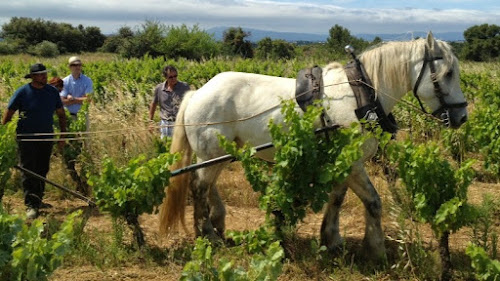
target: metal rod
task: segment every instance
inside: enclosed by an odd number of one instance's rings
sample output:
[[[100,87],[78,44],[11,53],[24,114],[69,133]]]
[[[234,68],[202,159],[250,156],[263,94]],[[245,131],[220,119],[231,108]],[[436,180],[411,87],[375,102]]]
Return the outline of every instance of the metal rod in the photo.
[[[96,206],[96,203],[91,200],[91,199],[84,196],[68,188],[54,182],[36,173],[21,166],[15,164],[14,168],[18,169],[26,173],[27,173],[36,178],[44,181],[56,187],[65,192],[69,193],[74,196],[84,201],[90,205],[92,206]]]
[[[205,161],[200,163],[194,164],[175,170],[171,172],[171,177],[175,176],[202,168],[210,166],[229,161],[233,161],[237,159],[232,155],[228,154],[222,156]],[[337,125],[332,126],[320,128],[315,130],[315,134],[320,134],[320,133],[338,129],[341,126]],[[259,151],[273,147],[273,145],[270,141],[270,143],[266,143],[255,147],[256,151]]]

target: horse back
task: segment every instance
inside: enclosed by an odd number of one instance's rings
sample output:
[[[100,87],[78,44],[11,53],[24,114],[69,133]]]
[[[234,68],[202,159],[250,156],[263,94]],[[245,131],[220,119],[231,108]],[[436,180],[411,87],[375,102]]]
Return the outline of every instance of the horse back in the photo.
[[[278,122],[282,122],[281,109],[281,100],[293,98],[295,94],[295,79],[269,76],[249,73],[231,72],[225,72],[215,76],[191,96],[184,115],[184,123],[193,125],[187,126],[186,131],[189,140],[197,155],[206,154],[206,157],[212,157],[223,153],[218,146],[217,134],[221,134],[231,141],[236,141],[241,144],[246,143],[257,145],[270,141],[270,136],[268,130],[268,122],[272,119]],[[216,152],[210,153],[202,153],[212,149]]]

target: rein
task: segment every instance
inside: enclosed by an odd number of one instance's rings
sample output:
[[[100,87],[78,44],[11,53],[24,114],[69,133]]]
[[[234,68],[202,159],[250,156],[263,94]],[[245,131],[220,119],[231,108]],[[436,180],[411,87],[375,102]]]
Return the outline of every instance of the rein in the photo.
[[[465,107],[469,104],[466,102],[458,103],[454,103],[450,104],[445,101],[444,96],[448,95],[448,93],[444,93],[441,88],[439,82],[435,79],[436,75],[436,71],[434,61],[443,59],[442,56],[435,57],[430,54],[429,50],[427,45],[425,45],[425,52],[423,61],[423,65],[413,89],[413,93],[419,103],[421,108],[424,113],[428,113],[424,107],[422,102],[417,92],[419,86],[424,74],[427,64],[429,64],[430,73],[434,88],[434,92],[436,96],[439,99],[441,106],[431,114],[434,116],[437,116],[443,113],[448,115],[448,110],[452,108],[460,108]]]

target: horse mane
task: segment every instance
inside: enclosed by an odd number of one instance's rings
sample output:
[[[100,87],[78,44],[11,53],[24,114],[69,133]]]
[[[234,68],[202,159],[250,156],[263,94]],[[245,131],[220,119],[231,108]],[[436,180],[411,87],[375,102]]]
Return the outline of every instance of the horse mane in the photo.
[[[359,58],[367,72],[373,84],[374,88],[385,93],[388,89],[398,92],[407,92],[407,90],[412,88],[410,74],[410,65],[414,60],[423,61],[426,39],[420,38],[420,39],[409,41],[395,41],[383,43],[365,51],[361,54]],[[449,44],[440,40],[436,40],[443,58],[443,67],[438,68],[437,79],[442,77],[452,68],[459,65],[453,53]],[[401,83],[401,81],[407,81],[407,84]]]
[[[344,66],[341,63],[337,62],[331,62],[322,68],[325,73],[333,69],[341,68]]]

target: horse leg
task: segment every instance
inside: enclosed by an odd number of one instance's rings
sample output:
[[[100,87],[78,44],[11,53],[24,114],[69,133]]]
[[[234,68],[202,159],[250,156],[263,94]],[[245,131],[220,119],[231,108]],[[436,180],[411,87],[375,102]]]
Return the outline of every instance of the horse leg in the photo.
[[[342,248],[343,244],[343,240],[340,234],[339,227],[339,213],[340,209],[345,197],[347,189],[346,183],[342,183],[341,185],[335,186],[330,194],[330,198],[327,207],[327,209],[324,215],[321,227],[321,245],[325,245],[330,251],[336,251]]]
[[[381,225],[381,217],[382,209],[381,200],[378,194],[370,180],[363,166],[361,165],[354,165],[352,169],[353,169],[350,175],[347,179],[347,184],[361,200],[365,207],[365,222],[366,226],[365,231],[364,244],[368,246],[371,256],[377,259],[386,259],[386,254],[384,242],[384,236]]]
[[[226,211],[215,184],[211,186],[208,196],[210,208],[210,220],[215,230],[216,234],[222,238],[224,238],[225,226],[225,221]]]
[[[208,167],[197,170],[191,185],[194,207],[194,227],[196,236],[203,236],[208,238],[211,242],[216,243],[220,242],[221,238],[215,234],[214,227],[210,219],[210,209],[209,200],[208,200],[211,187],[213,186],[220,171],[221,167],[216,166]]]

